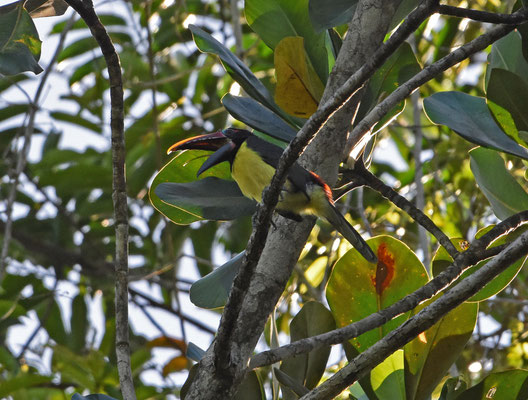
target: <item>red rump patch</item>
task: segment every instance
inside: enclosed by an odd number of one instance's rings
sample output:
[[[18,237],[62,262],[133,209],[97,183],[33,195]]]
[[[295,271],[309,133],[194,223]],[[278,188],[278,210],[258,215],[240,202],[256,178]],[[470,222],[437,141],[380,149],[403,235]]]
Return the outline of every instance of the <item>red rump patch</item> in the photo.
[[[326,183],[320,176],[315,173],[311,171],[308,171],[311,175],[315,182],[322,187],[324,191],[327,198],[331,204],[334,204],[332,192],[331,188]]]
[[[381,243],[378,248],[377,254],[378,258],[375,280],[375,285],[377,294],[381,295],[391,282],[394,276],[394,255],[388,251],[387,247],[385,243]]]

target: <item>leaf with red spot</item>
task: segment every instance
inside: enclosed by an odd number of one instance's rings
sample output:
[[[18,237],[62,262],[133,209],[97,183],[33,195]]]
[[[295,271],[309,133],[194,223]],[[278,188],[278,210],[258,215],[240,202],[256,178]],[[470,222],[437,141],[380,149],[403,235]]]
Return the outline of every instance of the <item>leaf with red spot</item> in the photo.
[[[354,248],[338,260],[331,274],[326,291],[327,299],[338,327],[342,327],[365,317],[389,306],[425,284],[429,279],[425,268],[413,252],[402,242],[389,236],[378,236],[367,241],[370,246],[377,254],[379,261],[376,265],[367,262]],[[408,314],[402,314],[378,329],[366,333],[351,341],[352,345],[361,352],[376,342],[407,319]]]

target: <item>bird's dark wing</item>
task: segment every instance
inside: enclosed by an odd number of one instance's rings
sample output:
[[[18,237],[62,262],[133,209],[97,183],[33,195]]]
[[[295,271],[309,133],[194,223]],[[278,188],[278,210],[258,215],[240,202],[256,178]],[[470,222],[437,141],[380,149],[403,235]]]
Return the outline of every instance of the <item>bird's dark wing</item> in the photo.
[[[247,140],[248,147],[257,152],[267,164],[275,168],[277,167],[280,158],[283,152],[282,148],[266,141],[256,136],[250,136]],[[308,196],[306,189],[308,183],[313,182],[312,175],[305,169],[297,163],[295,162],[290,168],[288,172],[288,179],[291,183],[295,191],[299,191],[304,193]]]

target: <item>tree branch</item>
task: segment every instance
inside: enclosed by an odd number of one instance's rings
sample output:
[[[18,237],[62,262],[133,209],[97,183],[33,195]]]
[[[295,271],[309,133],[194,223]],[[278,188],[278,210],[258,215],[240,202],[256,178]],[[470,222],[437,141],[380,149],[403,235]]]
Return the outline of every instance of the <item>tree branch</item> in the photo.
[[[361,161],[357,161],[353,170],[347,171],[343,174],[351,177],[353,181],[357,182],[372,188],[381,194],[390,201],[404,211],[423,227],[431,233],[446,250],[454,260],[458,253],[456,248],[442,230],[437,227],[432,220],[413,204],[384,183],[378,178],[365,168]]]
[[[497,24],[518,24],[526,21],[526,9],[523,15],[517,13],[509,14],[495,13],[452,6],[446,5],[440,5],[437,13],[444,15],[470,19],[476,21]]]
[[[525,232],[498,255],[477,271],[450,289],[440,298],[419,312],[355,358],[346,366],[301,399],[307,400],[326,399],[332,398],[340,393],[358,379],[365,375],[375,366],[399,348],[409,342],[418,335],[431,327],[450,311],[478,292],[484,286],[518,259],[528,253],[528,232]]]
[[[515,29],[515,25],[501,25],[492,29],[486,33],[460,47],[441,59],[425,68],[420,72],[399,87],[371,110],[354,128],[351,134],[351,141],[347,146],[346,153],[349,154],[355,144],[361,140],[366,133],[373,137],[373,133],[368,133],[383,116],[397,104],[406,98],[416,89],[435,77],[435,76],[467,58],[471,55],[482,50]],[[528,9],[524,9],[512,14],[520,18],[525,22],[528,18]]]
[[[430,298],[446,287],[468,267],[484,259],[496,254],[497,248],[485,249],[496,238],[528,221],[528,211],[523,211],[501,222],[484,235],[473,242],[467,251],[459,254],[448,268],[422,287],[388,307],[361,320],[341,328],[294,342],[271,350],[265,351],[254,356],[249,363],[249,368],[252,369],[272,364],[281,360],[301,354],[306,353],[323,346],[339,344],[358,336],[370,330],[380,327],[395,317],[411,310],[423,301]]]
[[[124,113],[122,76],[119,57],[109,36],[96,14],[91,0],[66,0],[69,5],[83,18],[100,48],[107,64],[110,84],[111,110],[112,165],[113,171],[113,199],[116,239],[115,271],[116,275],[116,351],[120,384],[122,393],[125,400],[136,400],[130,362],[130,351],[128,317],[128,216],[125,168]]]
[[[418,7],[404,22],[391,38],[386,42],[369,58],[368,62],[349,78],[342,88],[336,92],[334,96],[313,114],[286,149],[281,157],[274,176],[269,187],[263,192],[263,204],[258,206],[258,210],[254,218],[254,229],[250,238],[242,265],[235,279],[224,311],[215,346],[217,350],[216,362],[221,370],[230,364],[231,335],[237,320],[244,297],[247,291],[259,259],[263,251],[271,221],[273,210],[277,203],[280,191],[284,183],[288,168],[294,163],[309,142],[319,131],[322,127],[358,90],[413,31],[418,28],[420,24],[434,12],[437,6],[437,1],[427,0]]]

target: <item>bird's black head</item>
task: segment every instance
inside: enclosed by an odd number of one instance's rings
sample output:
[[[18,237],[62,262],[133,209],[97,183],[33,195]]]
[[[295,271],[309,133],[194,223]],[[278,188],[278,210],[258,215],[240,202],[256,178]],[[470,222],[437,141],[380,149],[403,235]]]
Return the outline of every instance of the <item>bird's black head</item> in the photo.
[[[206,150],[214,152],[203,164],[198,171],[198,176],[213,166],[225,161],[232,163],[239,148],[246,139],[253,134],[247,130],[230,127],[226,129],[209,134],[200,135],[183,140],[171,146],[167,152],[168,154],[179,150]]]
[[[222,131],[223,135],[225,136],[229,139],[234,142],[237,148],[247,139],[254,134],[248,131],[248,130],[231,127],[227,128]]]

